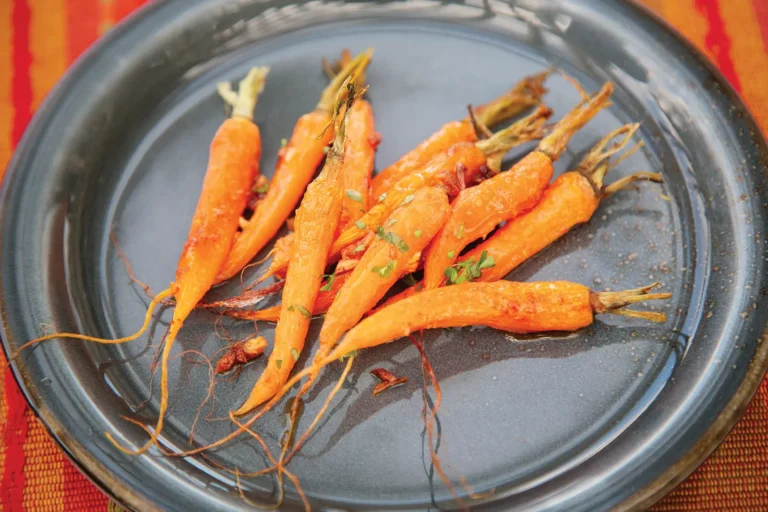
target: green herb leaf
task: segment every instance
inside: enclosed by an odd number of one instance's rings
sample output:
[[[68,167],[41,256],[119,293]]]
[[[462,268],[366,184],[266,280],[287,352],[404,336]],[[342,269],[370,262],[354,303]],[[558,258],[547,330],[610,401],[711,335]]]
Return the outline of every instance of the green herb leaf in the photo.
[[[402,252],[407,252],[409,249],[408,245],[396,234],[392,232],[387,232],[380,226],[377,230],[377,237],[393,245],[398,248]]]
[[[291,347],[290,352],[295,362],[298,361],[299,357],[299,352],[296,348],[292,348]]]
[[[384,193],[380,195],[378,199],[378,202],[381,202],[385,200],[387,196],[387,193]]]
[[[312,316],[311,312],[304,307],[300,305],[296,304],[296,307],[302,315],[308,319],[311,319]]]
[[[484,250],[481,255],[480,260],[478,264],[478,269],[481,270],[486,268],[490,268],[495,266],[495,261],[493,257],[487,255],[487,251]]]
[[[286,147],[287,143],[288,142],[286,138],[282,138],[281,141],[281,148],[282,148]]]
[[[463,237],[465,229],[463,222],[459,227],[456,234],[456,237],[460,239]]]
[[[392,260],[388,260],[387,265],[385,266],[378,266],[372,267],[371,271],[377,273],[380,277],[385,278],[389,276],[392,270],[396,269],[396,262]]]
[[[277,369],[281,369],[282,364],[282,360],[279,359],[275,361],[275,362]]]
[[[453,259],[455,255],[455,251],[449,251],[447,254],[448,257],[452,259]]]
[[[475,262],[473,257],[466,261],[455,264],[444,271],[449,284],[460,284],[464,282],[473,281],[481,277],[483,269],[490,268],[495,266],[495,262],[492,256],[488,256],[487,251],[483,251],[478,262]]]
[[[351,199],[354,201],[362,203],[363,199],[360,193],[357,191],[353,189],[350,189],[346,190],[346,195]]]
[[[362,252],[366,250],[366,247],[364,243],[361,243],[352,250],[352,253]]]
[[[455,282],[458,277],[458,273],[456,269],[452,266],[446,268],[444,272],[444,276],[448,279],[449,283],[455,284]]]
[[[366,224],[359,220],[355,222],[355,226],[360,229],[366,229]]]
[[[414,198],[414,195],[413,194],[406,196],[406,197],[403,201],[402,205],[406,205],[410,203]]]
[[[259,194],[265,194],[268,190],[269,187],[269,183],[267,182],[255,190]]]
[[[288,307],[287,310],[293,312],[291,311],[295,311],[295,309],[293,305],[292,305]]]
[[[326,275],[321,276],[321,279],[327,279],[326,283],[320,288],[320,291],[330,291],[332,288],[333,283],[336,277],[335,272],[334,274]]]
[[[420,238],[422,234],[422,230],[419,229],[414,231],[414,235],[416,238]]]

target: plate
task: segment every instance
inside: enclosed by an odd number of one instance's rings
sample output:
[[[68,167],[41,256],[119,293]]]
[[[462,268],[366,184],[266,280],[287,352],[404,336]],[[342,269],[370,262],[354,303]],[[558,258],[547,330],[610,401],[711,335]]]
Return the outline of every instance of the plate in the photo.
[[[563,338],[514,339],[500,332],[477,328],[425,333],[425,343],[443,390],[440,455],[454,480],[463,474],[476,492],[495,491],[473,503],[479,509],[584,511],[644,508],[688,474],[721,440],[746,406],[766,368],[765,302],[766,147],[752,118],[724,80],[684,41],[636,6],[619,2],[539,1],[487,1],[325,2],[171,0],[146,7],[86,54],[56,87],[34,119],[16,153],[4,183],[0,224],[0,294],[4,347],[11,350],[50,326],[110,337],[138,328],[148,300],[129,280],[109,236],[113,233],[137,276],[158,291],[171,281],[204,174],[208,143],[225,114],[213,84],[242,77],[251,65],[273,67],[255,115],[264,138],[263,170],[271,172],[280,143],[300,115],[312,109],[325,82],[319,59],[372,46],[376,52],[368,77],[382,140],[376,166],[383,168],[447,121],[464,117],[466,104],[486,102],[524,76],[554,65],[594,92],[605,79],[615,81],[614,105],[578,133],[557,165],[557,173],[574,166],[592,143],[624,122],[641,121],[645,148],[621,164],[615,178],[640,169],[664,172],[665,186],[644,185],[606,200],[590,223],[578,228],[509,276],[518,280],[570,279],[598,289],[631,288],[657,280],[674,296],[665,307],[669,320],[661,326],[604,316],[590,328]],[[151,337],[120,346],[97,346],[67,339],[40,345],[17,360],[13,369],[30,403],[57,440],[91,478],[126,505],[139,510],[244,510],[252,507],[238,494],[233,476],[198,458],[168,458],[154,451],[138,458],[121,454],[104,438],[104,431],[138,447],[146,435],[120,416],[155,422],[158,404],[151,388],[150,363],[169,318],[167,310],[153,323]],[[291,465],[316,508],[353,510],[416,509],[456,506],[429,466],[423,433],[419,356],[413,345],[402,341],[363,353],[320,429]],[[208,388],[208,368],[182,356],[173,361],[165,442],[179,449],[187,447],[190,429]],[[195,427],[195,439],[202,444],[231,431],[227,421],[215,421],[245,397],[265,362],[250,364],[236,379],[217,381],[215,406],[207,405]],[[203,312],[189,319],[174,349],[214,352],[223,345],[211,328],[215,317]],[[217,463],[250,471],[264,466],[264,454],[244,437],[213,455]],[[561,74],[549,78],[547,102],[560,117],[580,99],[576,90]],[[371,368],[392,368],[409,383],[373,398]],[[317,410],[341,370],[330,366],[309,398],[306,417]],[[242,492],[251,500],[275,499],[273,479],[245,479]],[[275,448],[284,428],[284,416],[278,411],[259,422],[259,430]],[[253,325],[224,324],[233,339],[247,335]],[[290,487],[284,509],[299,508],[296,492]],[[214,292],[222,297],[238,290],[235,283]],[[321,321],[315,320],[309,337],[315,337]]]

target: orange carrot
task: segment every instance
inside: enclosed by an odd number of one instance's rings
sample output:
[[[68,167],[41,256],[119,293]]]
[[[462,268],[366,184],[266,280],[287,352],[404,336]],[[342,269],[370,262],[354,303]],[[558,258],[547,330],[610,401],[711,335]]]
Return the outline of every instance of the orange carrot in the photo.
[[[284,287],[280,317],[276,328],[274,346],[265,369],[246,401],[235,411],[235,415],[245,414],[273,396],[286,381],[303,348],[313,308],[321,285],[320,278],[326,265],[327,257],[341,214],[344,149],[347,126],[346,115],[356,98],[354,74],[346,79],[339,91],[334,116],[334,139],[323,169],[317,178],[308,186],[296,215],[294,238],[294,251],[289,264]],[[358,61],[364,66],[368,59]],[[346,106],[346,108],[342,117],[340,110]]]
[[[294,233],[291,232],[277,239],[271,252],[272,260],[266,272],[267,274],[276,276],[281,279],[285,279],[285,270],[287,269],[292,253],[294,237]]]
[[[655,285],[629,291],[594,293],[583,285],[566,282],[540,282],[526,283],[499,281],[494,283],[468,283],[462,286],[429,290],[389,306],[368,317],[348,332],[344,339],[327,358],[312,365],[315,371],[320,364],[326,364],[355,351],[380,345],[422,329],[426,329],[482,325],[509,332],[523,334],[536,332],[573,331],[589,326],[594,320],[594,314],[612,313],[659,322],[666,321],[663,313],[629,310],[625,307],[636,302],[669,298],[671,294],[648,294]],[[311,367],[306,373],[311,375]]]
[[[604,188],[603,181],[608,171],[618,163],[609,163],[608,158],[622,148],[636,131],[640,125],[627,125],[609,134],[594,147],[575,171],[563,174],[546,190],[540,203],[528,212],[510,221],[485,241],[463,256],[460,261],[479,260],[483,252],[494,261],[494,266],[482,270],[482,275],[476,280],[491,281],[501,279],[515,268],[564,235],[574,226],[589,221],[603,199],[631,183],[644,180],[662,182],[661,174],[644,172],[632,174]],[[615,138],[622,135],[624,139],[605,150],[609,143]]]
[[[361,98],[352,107],[348,117],[348,138],[345,150],[343,176],[343,187],[345,192],[342,205],[342,214],[339,226],[342,230],[351,226],[362,217],[369,205],[369,184],[374,165],[375,152],[381,138],[375,129],[373,108],[369,102]]]
[[[153,299],[141,329],[132,336],[112,340],[71,333],[56,333],[27,342],[19,351],[40,341],[57,338],[73,338],[107,344],[123,343],[137,338],[148,328],[153,307],[172,295],[175,300],[174,314],[164,346],[161,361],[161,395],[158,421],[149,441],[137,450],[130,450],[118,444],[110,434],[105,434],[117,448],[126,453],[141,454],[154,444],[162,431],[168,403],[168,362],[173,343],[188,316],[212,285],[217,272],[226,257],[239,224],[240,215],[245,207],[254,183],[259,174],[259,161],[261,150],[260,130],[252,121],[252,113],[263,87],[269,68],[253,68],[239,85],[239,92],[235,93],[227,86],[218,86],[223,99],[233,106],[232,116],[219,127],[211,144],[208,166],[188,237],[178,262],[175,282]]]
[[[486,236],[500,223],[518,215],[536,204],[553,174],[553,164],[559,157],[574,134],[608,104],[613,85],[608,82],[591,101],[577,107],[557,124],[552,133],[542,140],[538,149],[530,153],[506,172],[499,174],[475,187],[462,191],[454,202],[451,216],[443,229],[428,250],[425,262],[425,289],[431,289],[443,285],[445,270],[454,263],[464,248],[473,241]]]
[[[371,184],[371,196],[374,200],[384,193],[389,191],[396,183],[409,174],[419,170],[425,166],[435,157],[461,142],[475,142],[478,138],[470,118],[447,123],[430,137],[390,166],[383,170],[374,177]],[[546,91],[542,84],[550,72],[544,72],[523,79],[510,90],[491,102],[476,109],[475,114],[477,121],[488,127],[510,118],[526,109],[539,103]]]
[[[377,304],[391,287],[406,271],[407,265],[414,256],[424,249],[443,224],[449,213],[449,205],[446,192],[440,187],[430,187],[415,191],[413,200],[397,209],[391,216],[386,228],[380,227],[374,240],[339,292],[327,313],[319,337],[319,347],[315,357],[316,361],[322,360],[328,353],[344,332],[354,326],[367,311]]]
[[[278,163],[265,198],[259,204],[251,219],[245,222],[242,230],[237,236],[226,261],[222,266],[217,277],[217,283],[226,280],[238,273],[274,236],[295,208],[320,163],[325,156],[325,152],[334,135],[332,129],[323,131],[333,116],[334,97],[340,86],[348,76],[366,66],[373,50],[368,50],[351,61],[324,91],[315,110],[299,118],[290,139],[278,155]],[[317,133],[323,133],[321,137],[317,138]]]

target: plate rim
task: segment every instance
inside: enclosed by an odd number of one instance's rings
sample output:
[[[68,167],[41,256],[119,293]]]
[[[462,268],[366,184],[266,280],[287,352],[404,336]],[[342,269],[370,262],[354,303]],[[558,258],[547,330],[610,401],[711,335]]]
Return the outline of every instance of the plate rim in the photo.
[[[613,510],[639,511],[646,509],[662,498],[694,472],[720,445],[743,415],[768,372],[768,321],[761,334],[743,380],[710,426],[681,458],[643,487],[638,489],[614,506]],[[92,483],[106,495],[123,506],[135,510],[160,510],[157,506],[133,492],[131,488],[112,476],[109,471],[74,439],[68,437],[44,403],[36,399],[26,384],[28,376],[24,366],[14,361],[9,366],[14,379],[31,410],[45,430],[55,441],[69,461]],[[176,4],[178,0],[160,0],[144,4],[130,14],[105,35],[97,40],[70,65],[45,98],[32,117],[13,153],[0,186],[0,202],[8,195],[8,178],[17,171],[23,154],[27,153],[57,103],[66,95],[70,85],[98,54],[121,38],[124,33],[165,6]],[[718,67],[675,27],[639,0],[630,0],[623,3],[660,30],[675,39],[717,83],[735,111],[742,114],[742,120],[755,135],[754,142],[758,153],[768,157],[768,141],[751,110],[741,95],[725,77]],[[2,348],[6,358],[10,355],[3,335]]]

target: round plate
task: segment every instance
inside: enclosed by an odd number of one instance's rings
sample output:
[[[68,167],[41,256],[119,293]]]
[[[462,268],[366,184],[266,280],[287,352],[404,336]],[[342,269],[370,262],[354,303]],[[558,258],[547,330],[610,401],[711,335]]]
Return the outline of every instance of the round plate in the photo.
[[[572,168],[599,137],[623,123],[641,120],[644,148],[614,170],[614,178],[639,170],[662,171],[666,185],[643,184],[607,199],[589,224],[578,228],[509,276],[521,280],[569,279],[599,290],[631,288],[657,281],[674,297],[664,305],[669,320],[661,326],[608,315],[583,331],[559,338],[516,339],[497,331],[475,328],[427,332],[424,341],[442,387],[439,453],[453,481],[463,474],[476,492],[494,491],[472,503],[487,509],[588,511],[646,506],[690,472],[719,442],[745,407],[765,370],[768,344],[761,344],[768,304],[765,300],[766,148],[753,121],[735,94],[696,51],[638,8],[621,2],[539,1],[488,1],[325,2],[174,0],[147,7],[97,45],[66,76],[39,111],[17,151],[3,187],[0,270],[3,341],[7,351],[51,328],[111,337],[133,332],[141,323],[148,299],[130,280],[110,238],[112,232],[138,278],[160,291],[171,281],[204,175],[208,142],[226,114],[213,86],[220,80],[237,80],[254,64],[273,68],[255,114],[264,138],[263,170],[270,175],[278,148],[299,115],[312,110],[325,83],[319,59],[374,46],[376,54],[368,75],[378,130],[383,134],[376,167],[383,168],[447,121],[464,117],[466,104],[487,102],[524,76],[554,65],[594,92],[606,79],[616,82],[615,103],[575,136],[556,172]],[[137,458],[119,453],[104,436],[105,430],[125,444],[142,445],[147,435],[121,415],[154,423],[158,407],[149,367],[171,312],[158,315],[150,336],[118,347],[63,340],[42,344],[19,358],[13,368],[31,404],[64,448],[94,480],[125,504],[141,510],[237,510],[251,508],[238,493],[233,475],[200,458],[167,458],[155,450]],[[415,509],[456,505],[430,466],[423,428],[420,363],[416,348],[403,340],[362,354],[322,426],[291,465],[316,508]],[[163,442],[185,450],[198,409],[195,441],[211,442],[234,428],[222,418],[247,395],[266,359],[251,364],[235,378],[217,378],[214,403],[206,402],[210,369],[189,351],[171,363],[171,402]],[[224,345],[213,330],[214,316],[202,311],[189,318],[174,351],[194,350],[210,355]],[[250,438],[244,437],[211,455],[215,463],[249,472],[265,466],[264,453]],[[579,101],[578,91],[560,74],[549,78],[547,102],[560,117]],[[332,364],[311,394],[302,425],[306,425],[342,370]],[[387,367],[409,383],[372,398],[374,367]],[[274,500],[273,479],[244,479],[243,492],[249,500]],[[285,426],[281,410],[257,424],[274,451]],[[253,331],[253,324],[223,323],[229,336],[238,340]],[[237,283],[214,290],[215,297],[236,293]],[[290,487],[285,508],[299,507],[296,492]],[[321,325],[320,318],[312,323],[311,341]],[[274,329],[259,326],[269,339]]]

